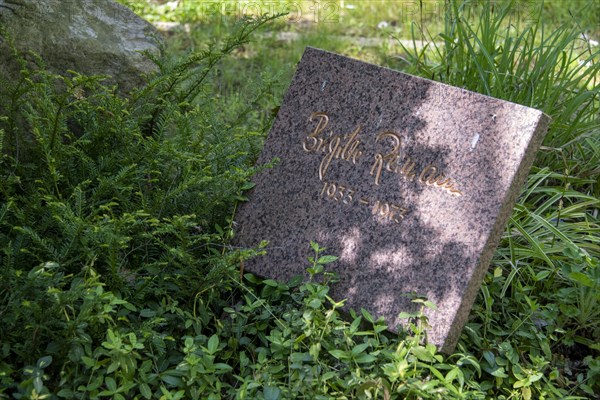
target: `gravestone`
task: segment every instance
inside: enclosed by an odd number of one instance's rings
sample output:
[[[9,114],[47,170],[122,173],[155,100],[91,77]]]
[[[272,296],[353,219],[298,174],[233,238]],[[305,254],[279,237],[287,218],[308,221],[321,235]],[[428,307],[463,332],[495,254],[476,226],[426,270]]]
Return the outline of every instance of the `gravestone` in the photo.
[[[331,286],[331,295],[335,300],[347,299],[345,308],[364,308],[377,317],[383,316],[393,332],[402,324],[399,313],[418,311],[413,296],[425,297],[437,306],[437,310],[425,309],[429,321],[428,340],[444,352],[453,351],[491,259],[548,125],[549,118],[540,111],[376,66],[309,47],[304,54],[257,163],[264,164],[276,158],[280,160],[276,166],[257,175],[247,203],[242,204],[237,214],[237,244],[248,247],[255,246],[262,240],[268,240],[267,254],[247,261],[245,269],[258,275],[284,281],[306,272],[310,240],[315,241],[341,258],[327,268],[338,273],[340,280]]]

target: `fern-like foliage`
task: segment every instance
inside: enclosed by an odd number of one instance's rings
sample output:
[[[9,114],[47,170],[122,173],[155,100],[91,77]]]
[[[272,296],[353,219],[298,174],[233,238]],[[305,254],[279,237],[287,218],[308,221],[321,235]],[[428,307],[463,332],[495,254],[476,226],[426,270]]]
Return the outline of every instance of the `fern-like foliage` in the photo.
[[[194,294],[219,282],[231,264],[214,261],[222,257],[223,243],[228,234],[220,228],[229,224],[234,205],[254,171],[252,165],[263,131],[252,111],[244,110],[233,126],[220,112],[221,104],[209,94],[211,72],[223,58],[248,41],[252,33],[276,16],[241,21],[230,37],[180,59],[150,57],[160,69],[147,85],[126,98],[120,96],[115,88],[104,86],[101,77],[85,76],[73,72],[68,76],[58,76],[46,71],[40,59],[34,69],[16,52],[21,70],[19,79],[13,80],[0,76],[0,314],[4,326],[0,331],[0,343],[20,343],[11,348],[12,355],[26,363],[35,361],[51,342],[60,347],[60,339],[54,337],[66,327],[44,328],[44,303],[63,304],[62,308],[47,307],[48,311],[75,318],[78,312],[91,313],[81,281],[92,276],[96,286],[142,302],[165,295],[193,300]],[[51,277],[44,281],[58,289],[70,281],[77,300],[69,306],[34,283],[28,296],[13,289],[31,284],[28,279]],[[19,307],[34,300],[36,304],[24,318]]]

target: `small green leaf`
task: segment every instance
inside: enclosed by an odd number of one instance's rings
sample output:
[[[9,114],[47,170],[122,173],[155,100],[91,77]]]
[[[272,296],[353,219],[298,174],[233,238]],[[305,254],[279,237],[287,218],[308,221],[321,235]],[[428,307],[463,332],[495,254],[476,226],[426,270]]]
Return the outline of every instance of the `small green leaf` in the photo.
[[[152,398],[152,392],[148,384],[144,383],[143,383],[139,385],[140,392],[144,398],[148,399]]]
[[[493,367],[496,365],[495,356],[491,351],[485,351],[484,350],[483,355],[488,364]]]
[[[496,377],[501,378],[506,378],[509,376],[505,373],[505,369],[502,367],[500,367],[490,372],[490,374]]]
[[[86,356],[82,356],[81,359],[81,360],[87,367],[91,368],[95,367],[96,363],[96,360]]]
[[[110,376],[107,376],[105,380],[106,385],[109,390],[114,392],[115,391],[117,390],[117,386],[116,382],[114,378]]]
[[[367,343],[363,343],[355,346],[354,347],[351,352],[352,354],[356,355],[361,353],[369,347],[369,344]]]
[[[317,298],[313,298],[309,303],[309,307],[314,308],[312,309],[317,309],[320,307],[321,307],[322,302],[321,299]]]
[[[359,356],[354,358],[354,361],[358,363],[371,363],[377,360],[378,359],[374,356],[370,354],[363,354]]]
[[[301,275],[297,275],[293,277],[287,282],[287,285],[292,288],[296,287],[302,284],[302,283],[304,279]]]
[[[339,374],[338,373],[334,371],[330,371],[325,373],[321,376],[321,381],[325,382],[326,381],[335,377]]]
[[[404,312],[400,312],[398,316],[399,319],[409,319],[414,317],[414,315],[410,313]]]
[[[39,359],[37,363],[37,367],[43,369],[49,366],[52,362],[52,356],[44,356]]]
[[[426,307],[432,310],[437,310],[437,306],[432,302],[427,300],[423,303],[425,307]]]
[[[102,384],[104,380],[104,378],[101,374],[100,376],[97,376],[86,388],[87,391],[94,391],[98,389]]]
[[[74,398],[75,395],[73,391],[69,389],[61,389],[57,394],[57,396],[65,398]]]
[[[580,284],[584,286],[590,287],[594,287],[594,282],[590,277],[583,273],[579,272],[572,272],[569,274],[569,278]]]
[[[233,368],[227,364],[223,363],[218,363],[214,364],[214,366],[217,371],[223,372],[227,372],[232,370]]]
[[[156,312],[154,310],[148,309],[144,309],[140,311],[140,316],[144,318],[150,318],[156,316]]]
[[[295,363],[299,364],[312,361],[312,357],[309,353],[299,352],[295,352],[291,354],[290,359],[293,362],[291,363]]]
[[[244,278],[250,282],[255,284],[259,284],[261,282],[260,278],[256,277],[255,275],[250,273],[246,273],[245,275],[244,273]]]
[[[362,384],[356,388],[356,393],[362,395],[360,396],[365,396],[367,391],[372,390],[370,389],[375,389],[379,386],[377,382],[373,380],[371,380]]]
[[[330,350],[329,352],[334,358],[339,359],[347,358],[346,353],[345,351],[339,350]]]
[[[546,279],[551,273],[551,271],[549,270],[544,270],[539,272],[538,272],[535,277],[535,281],[540,281]]]
[[[251,182],[247,182],[243,184],[241,189],[244,190],[248,190],[253,188],[254,186],[255,188],[255,183]]]
[[[307,270],[311,275],[315,275],[323,273],[324,270],[322,265],[318,264],[316,264],[314,268],[307,268]]]
[[[264,389],[264,399],[267,400],[278,400],[280,399],[281,391],[279,388],[271,386],[266,386]]]
[[[590,386],[583,383],[578,387],[588,394],[592,396],[598,395],[594,391]]]
[[[374,323],[374,319],[372,315],[366,310],[361,308],[361,313],[366,320],[371,323]],[[401,315],[400,318],[402,318]]]
[[[176,376],[165,374],[164,374],[160,376],[160,379],[167,384],[173,387],[179,387],[182,383],[182,379]]]
[[[543,378],[544,375],[543,374],[538,372],[530,376],[529,379],[531,383],[536,382]]]
[[[513,388],[519,388],[530,385],[530,381],[528,377],[527,378],[516,381],[513,385]]]
[[[319,264],[326,264],[334,262],[338,260],[339,258],[340,257],[330,255],[326,255],[319,258],[317,262]]]
[[[43,382],[40,376],[35,376],[33,380],[34,389],[39,393],[40,393],[43,391],[44,387]]]
[[[213,354],[217,352],[219,344],[219,337],[216,335],[212,335],[208,342],[208,350],[210,354]]]
[[[418,359],[422,361],[429,362],[435,361],[435,359],[433,356],[425,347],[418,346],[413,348],[412,347],[411,351]]]

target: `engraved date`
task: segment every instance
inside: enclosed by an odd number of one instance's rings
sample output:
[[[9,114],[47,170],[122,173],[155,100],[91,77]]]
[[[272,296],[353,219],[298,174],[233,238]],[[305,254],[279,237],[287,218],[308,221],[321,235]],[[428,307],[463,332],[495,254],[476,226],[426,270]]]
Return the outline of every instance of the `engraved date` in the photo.
[[[371,207],[372,215],[388,221],[392,221],[399,224],[405,217],[409,210],[408,208],[392,203],[381,201],[377,199],[370,199],[367,197],[361,197],[357,196],[357,192],[354,188],[334,182],[329,182],[325,181],[321,190],[319,196],[330,200],[347,204],[356,204]]]

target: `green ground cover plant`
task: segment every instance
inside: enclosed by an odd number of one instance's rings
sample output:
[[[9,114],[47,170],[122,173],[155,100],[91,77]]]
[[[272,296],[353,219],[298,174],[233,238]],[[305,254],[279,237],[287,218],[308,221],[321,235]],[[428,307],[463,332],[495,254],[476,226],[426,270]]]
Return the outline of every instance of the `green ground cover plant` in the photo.
[[[385,323],[358,309],[343,317],[338,310],[344,303],[328,297],[329,285],[336,280],[326,267],[338,259],[315,243],[307,243],[307,276],[282,283],[243,273],[243,261],[262,249],[235,249],[229,243],[236,230],[231,217],[254,172],[253,164],[287,82],[295,56],[288,55],[313,40],[341,48],[345,42],[309,36],[287,49],[283,44],[274,49],[283,60],[275,60],[260,50],[273,43],[263,32],[287,28],[288,24],[267,16],[250,21],[224,22],[207,30],[217,38],[206,45],[207,32],[172,38],[167,57],[154,60],[161,71],[127,100],[97,77],[59,77],[44,71],[42,59],[34,67],[23,62],[20,80],[0,82],[0,398],[41,399],[449,399],[596,399],[600,390],[600,223],[600,190],[599,55],[576,24],[550,30],[540,18],[520,28],[510,22],[515,13],[491,3],[450,1],[440,36],[418,23],[411,28],[414,39],[429,41],[428,47],[405,47],[401,59],[381,54],[398,69],[545,110],[554,120],[502,239],[455,354],[445,357],[425,342],[423,314],[404,315],[410,327],[400,335],[387,334]],[[190,52],[179,54],[185,43],[192,44]],[[424,307],[432,306],[423,299],[414,299]]]

